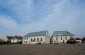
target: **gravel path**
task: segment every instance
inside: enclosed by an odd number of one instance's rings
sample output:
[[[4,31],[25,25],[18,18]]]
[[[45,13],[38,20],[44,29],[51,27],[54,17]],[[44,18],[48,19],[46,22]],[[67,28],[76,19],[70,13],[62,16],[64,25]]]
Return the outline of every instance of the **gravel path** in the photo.
[[[85,44],[43,44],[39,45],[35,44],[33,45],[0,45],[0,55],[85,55]]]

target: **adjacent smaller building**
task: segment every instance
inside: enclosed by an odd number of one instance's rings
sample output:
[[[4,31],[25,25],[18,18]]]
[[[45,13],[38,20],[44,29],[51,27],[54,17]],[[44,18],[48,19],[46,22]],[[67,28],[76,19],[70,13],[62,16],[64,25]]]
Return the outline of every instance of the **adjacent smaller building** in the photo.
[[[21,44],[22,42],[22,37],[20,36],[15,36],[11,38],[11,43]]]
[[[18,44],[22,43],[22,37],[20,36],[7,36],[3,39],[5,42],[9,42],[13,43]]]
[[[54,31],[51,38],[51,42],[54,43],[66,43],[67,41],[68,40],[75,37],[75,35],[67,31]]]
[[[38,31],[40,32],[35,32],[29,33],[23,37],[23,42],[21,43],[26,44],[39,44],[50,43],[50,38],[48,34],[48,31]]]

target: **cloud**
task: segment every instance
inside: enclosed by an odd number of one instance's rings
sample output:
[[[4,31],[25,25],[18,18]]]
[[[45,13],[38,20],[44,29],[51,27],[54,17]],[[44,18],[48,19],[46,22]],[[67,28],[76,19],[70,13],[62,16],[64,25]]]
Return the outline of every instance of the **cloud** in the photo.
[[[37,31],[46,30],[50,30],[48,31],[52,34],[53,31],[66,30],[71,32],[78,36],[85,36],[84,34],[85,30],[84,26],[85,24],[84,25],[85,21],[84,22],[85,15],[84,17],[85,13],[85,7],[84,5],[85,1],[73,0],[41,0],[43,1],[37,0],[23,0],[25,1],[20,0],[16,1],[18,0],[6,0],[4,1],[0,1],[0,4],[2,10],[1,9],[0,12],[1,11],[3,10],[4,11],[2,8],[6,9],[4,10],[6,11],[5,12],[1,12],[1,13],[0,18],[0,33],[4,33],[6,35],[24,35],[28,33],[29,32]]]
[[[13,35],[15,34],[19,32],[18,28],[18,24],[17,24],[16,20],[12,19],[12,17],[5,15],[0,15],[0,31],[6,35],[6,34],[10,35],[8,34]],[[17,29],[17,32],[16,31]]]

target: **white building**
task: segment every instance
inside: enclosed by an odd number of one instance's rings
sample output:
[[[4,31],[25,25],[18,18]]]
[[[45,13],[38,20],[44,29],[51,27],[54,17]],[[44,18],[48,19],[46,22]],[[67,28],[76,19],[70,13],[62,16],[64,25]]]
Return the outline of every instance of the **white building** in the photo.
[[[23,37],[23,41],[22,44],[39,44],[40,43],[41,44],[46,43],[50,43],[50,38],[48,34],[48,31],[42,31],[38,32],[35,32],[29,33]]]
[[[18,43],[16,44],[21,43],[22,43],[22,37],[20,36],[13,36],[15,37],[11,36],[7,36],[7,40],[5,41],[10,41],[12,43],[16,43],[14,44]]]
[[[14,36],[13,38],[12,36],[11,43],[18,43],[22,42],[22,37],[18,36]]]
[[[75,35],[67,31],[54,31],[53,35],[52,33],[51,42],[54,43],[66,43],[67,41],[68,40],[72,38],[74,38]]]

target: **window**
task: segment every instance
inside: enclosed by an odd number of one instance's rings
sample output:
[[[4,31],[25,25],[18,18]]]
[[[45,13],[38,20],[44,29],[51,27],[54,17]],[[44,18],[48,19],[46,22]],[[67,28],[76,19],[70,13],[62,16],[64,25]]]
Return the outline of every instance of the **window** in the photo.
[[[31,42],[35,42],[35,38],[31,38]]]
[[[28,41],[25,42],[28,43]]]
[[[25,41],[24,42],[25,44]]]
[[[33,42],[32,39],[31,37],[31,42]]]
[[[39,41],[39,38],[37,38],[37,41]]]
[[[41,40],[42,42],[42,37]]]
[[[70,39],[74,39],[71,35],[70,38]]]
[[[58,40],[57,36],[56,39],[57,40]]]
[[[67,37],[64,38],[67,40]]]
[[[35,39],[34,37],[34,41],[35,43]]]
[[[61,39],[62,41],[62,36]]]

